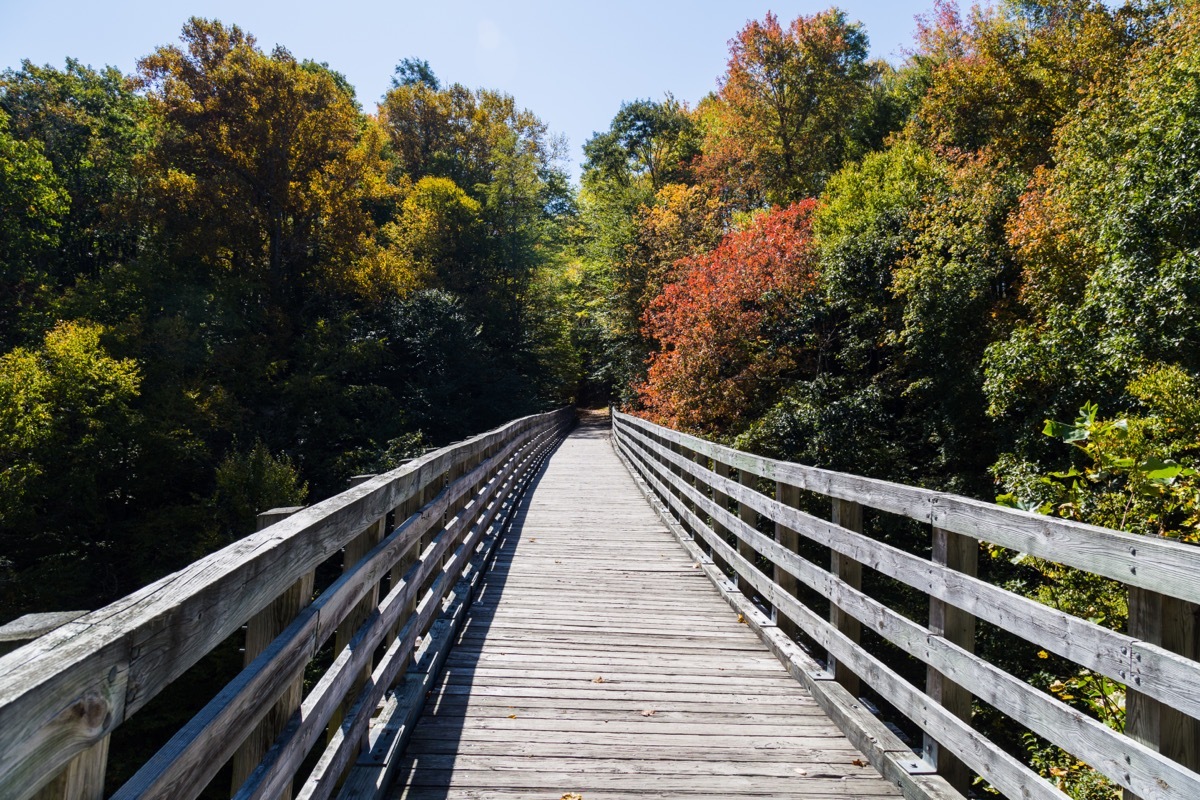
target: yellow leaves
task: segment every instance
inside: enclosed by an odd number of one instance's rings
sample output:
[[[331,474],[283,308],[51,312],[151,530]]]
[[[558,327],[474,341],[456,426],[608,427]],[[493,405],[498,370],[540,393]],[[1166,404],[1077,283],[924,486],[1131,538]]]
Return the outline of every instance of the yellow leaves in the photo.
[[[561,796],[560,800],[584,800],[583,795],[576,793],[566,793]]]
[[[737,616],[737,622],[742,624],[746,624],[746,620],[743,614],[739,613]]]
[[[1049,655],[1047,651],[1043,650],[1039,650],[1036,656],[1040,659],[1048,659]]]

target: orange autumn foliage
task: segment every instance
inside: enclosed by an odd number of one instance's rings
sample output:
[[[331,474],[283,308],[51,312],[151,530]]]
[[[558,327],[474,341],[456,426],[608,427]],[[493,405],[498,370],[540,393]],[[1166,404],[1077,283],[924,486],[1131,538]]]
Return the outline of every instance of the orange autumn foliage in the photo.
[[[733,431],[751,419],[776,397],[790,369],[795,366],[795,347],[777,333],[816,284],[816,256],[811,237],[811,216],[817,202],[808,200],[761,214],[744,229],[729,233],[714,251],[676,261],[673,279],[652,302],[643,319],[643,333],[658,345],[649,362],[647,381],[638,388],[640,403],[651,419],[669,426],[701,432]]]

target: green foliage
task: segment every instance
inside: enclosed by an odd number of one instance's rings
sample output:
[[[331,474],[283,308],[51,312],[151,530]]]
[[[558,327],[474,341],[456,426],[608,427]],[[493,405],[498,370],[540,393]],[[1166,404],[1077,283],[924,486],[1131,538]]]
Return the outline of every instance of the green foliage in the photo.
[[[35,602],[47,609],[73,605],[104,588],[119,557],[105,525],[126,507],[137,469],[139,416],[134,407],[142,377],[132,360],[112,358],[101,344],[102,327],[84,323],[62,323],[47,333],[37,349],[16,348],[0,358],[0,550],[21,570],[19,578],[5,586],[0,601],[6,609]]]
[[[538,118],[501,92],[441,86],[424,61],[405,60],[377,119],[363,114],[351,85],[330,65],[296,58],[280,46],[265,53],[248,32],[213,21],[192,18],[177,45],[161,47],[140,62],[137,78],[68,61],[64,70],[25,64],[0,76],[0,428],[1,618],[58,607],[97,607],[251,530],[256,512],[341,491],[352,473],[385,470],[426,449],[571,397],[578,370],[570,328],[560,310],[560,252],[575,203],[560,164],[561,146]]]
[[[230,453],[215,469],[216,491],[214,497],[217,518],[228,542],[254,531],[257,514],[272,508],[304,505],[307,499],[308,490],[291,459],[285,455],[276,456],[262,441],[258,441],[249,451]]]
[[[762,21],[750,21],[730,43],[730,58],[718,94],[701,109],[704,140],[700,169],[703,176],[736,202],[751,209],[762,201],[783,206],[817,194],[826,180],[838,169],[855,135],[855,126],[867,104],[872,71],[866,60],[868,39],[860,24],[850,22],[841,10],[835,8],[798,18],[785,27],[770,11]]]

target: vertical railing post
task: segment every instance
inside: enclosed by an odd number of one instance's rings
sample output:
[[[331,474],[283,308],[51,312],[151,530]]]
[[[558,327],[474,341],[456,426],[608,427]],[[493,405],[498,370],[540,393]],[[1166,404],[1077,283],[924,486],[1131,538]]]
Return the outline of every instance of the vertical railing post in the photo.
[[[676,472],[682,485],[696,487],[696,479],[682,467],[677,467]],[[677,445],[675,449],[677,454],[687,461],[693,461],[697,455],[692,450],[682,445]],[[684,507],[698,516],[700,511],[699,506],[687,497],[681,489],[680,496]],[[692,525],[687,520],[680,518],[680,526],[691,534],[694,539],[696,531],[692,530]]]
[[[1194,660],[1200,655],[1200,626],[1196,617],[1200,608],[1195,604],[1145,589],[1130,586],[1128,597],[1128,634],[1142,641],[1156,645]],[[1127,687],[1125,733],[1133,739],[1194,770],[1200,770],[1200,722],[1173,708],[1141,693],[1132,686]],[[1123,789],[1124,800],[1140,800],[1139,796]]]
[[[100,800],[104,795],[104,786],[110,739],[110,735],[106,735],[98,741],[72,758],[53,780],[33,795],[34,800]]]
[[[975,644],[975,619],[973,615],[935,598],[930,598],[929,625],[930,632],[973,653]],[[976,539],[934,527],[933,533],[932,561],[971,576],[977,574],[979,545]],[[932,667],[927,667],[927,694],[962,720],[969,722],[971,718],[973,697],[969,691],[952,681]],[[971,784],[971,773],[968,767],[947,749],[940,746],[933,738],[925,734],[925,757],[950,784],[959,791],[965,793]]]
[[[800,538],[798,533],[779,522],[775,522],[775,540],[790,552],[798,552]],[[800,505],[800,489],[784,482],[776,482],[776,499],[780,504],[795,508]],[[795,576],[776,565],[774,569],[774,580],[784,591],[793,596],[798,596],[799,582]],[[774,621],[778,628],[793,641],[799,632],[799,628],[793,620],[774,609]]]
[[[237,791],[253,771],[282,730],[293,713],[301,704],[303,693],[303,675],[283,692],[278,700],[246,738],[232,758],[232,791]],[[244,665],[249,665],[296,617],[311,602],[314,586],[314,572],[308,572],[247,623],[244,652]],[[304,507],[281,507],[260,513],[256,519],[256,528],[260,531],[300,511]],[[282,796],[283,800],[291,800],[291,786]]]
[[[757,559],[757,553],[744,537],[739,536],[737,543],[737,552],[754,567]],[[756,529],[758,520],[758,513],[752,507],[745,503],[739,502],[739,518],[749,526]],[[753,491],[757,476],[744,469],[738,469],[739,484]],[[752,598],[755,590],[750,582],[739,574],[737,584],[740,592],[748,598]]]
[[[863,529],[861,504],[855,502],[833,498],[832,503],[832,521],[835,525],[860,534]],[[830,572],[855,589],[861,589],[862,573],[861,563],[834,550],[831,554]],[[861,639],[861,623],[851,615],[846,613],[835,604],[830,603],[830,622],[841,632],[857,644]],[[830,667],[839,683],[853,696],[857,697],[860,691],[859,677],[843,664],[830,657]]]
[[[720,510],[728,511],[729,501],[728,495],[713,487],[713,502]],[[712,547],[710,554],[715,564],[723,573],[728,575],[730,571],[730,565]],[[731,471],[729,465],[714,458],[714,471],[718,476],[726,479],[730,479]],[[717,538],[724,542],[728,542],[729,532],[726,527],[714,518],[712,527]]]
[[[712,498],[712,491],[710,480],[706,478],[698,478],[693,482],[696,489],[701,495]],[[693,460],[700,468],[707,469],[709,460],[708,456],[699,451],[693,451]],[[695,508],[695,512],[702,523],[707,521],[711,528],[711,520],[707,512],[704,508],[697,504]],[[699,539],[700,535],[700,531],[693,531],[693,537]]]
[[[402,553],[390,572],[390,583],[392,587],[398,586],[419,557],[420,541],[415,541]],[[394,523],[398,528],[421,507],[422,488],[416,485],[411,492],[396,508],[393,513]],[[388,638],[388,643],[394,640],[398,632],[416,611],[417,599],[414,592],[413,598],[408,602],[406,610],[400,615]],[[397,672],[397,681],[403,680],[407,669],[403,665]]]
[[[334,652],[338,653],[347,647],[357,630],[379,604],[379,586],[376,582],[336,629],[335,635]],[[385,515],[345,545],[343,553],[343,572],[349,571],[373,548],[384,538],[386,519]],[[356,696],[358,689],[371,675],[372,665],[369,659],[351,690],[347,692],[345,701],[333,715],[328,726],[330,737],[339,728],[346,712]],[[352,476],[350,486],[354,487],[376,476],[372,474]]]

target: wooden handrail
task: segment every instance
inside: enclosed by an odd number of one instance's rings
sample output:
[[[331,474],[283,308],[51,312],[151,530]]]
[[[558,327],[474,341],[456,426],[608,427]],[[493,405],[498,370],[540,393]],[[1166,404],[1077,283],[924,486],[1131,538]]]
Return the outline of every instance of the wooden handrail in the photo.
[[[574,422],[572,408],[514,420],[497,429],[432,452],[279,521],[111,605],[76,620],[0,659],[0,800],[25,800],[51,784],[57,788],[79,759],[90,758],[88,789],[62,789],[64,797],[98,797],[109,733],[227,637],[304,580],[319,565],[368,533],[373,543],[309,604],[294,603],[295,618],[194,718],[117,793],[117,798],[184,798],[197,796],[250,732],[303,675],[306,665],[339,628],[349,624],[345,643],[237,796],[285,795],[299,765],[322,737],[335,712],[344,711],[302,796],[326,797],[366,741],[366,726],[385,692],[393,685],[483,541],[495,533],[534,467]],[[375,660],[376,649],[386,644],[386,657]]]
[[[927,734],[925,756],[961,790],[969,775],[955,770],[964,765],[1010,797],[1063,798],[1059,790],[970,727],[970,698],[976,697],[1100,771],[1134,798],[1200,798],[1196,728],[1200,712],[1200,668],[1195,650],[1172,652],[1170,640],[1150,641],[1132,625],[1129,633],[1116,632],[976,578],[972,564],[981,540],[1119,581],[1130,588],[1131,596],[1152,594],[1187,619],[1160,619],[1162,628],[1193,623],[1194,604],[1200,597],[1200,548],[1022,512],[948,494],[755,456],[614,411],[614,444],[681,531],[719,564],[727,565],[743,595],[758,594],[779,621],[800,629],[827,652],[837,671],[807,660],[811,680],[863,681]],[[1143,713],[1120,734],[975,654],[973,644],[976,617],[1128,687],[1129,703]],[[864,535],[854,509],[864,507],[902,515],[929,525],[934,544],[931,560]],[[930,598],[930,623],[925,626],[863,592],[850,565],[865,566]],[[928,666],[930,681],[923,692],[858,643],[860,625]],[[798,490],[826,495],[833,503],[835,522],[796,509]],[[835,559],[827,570],[798,555],[791,534],[829,548]],[[795,596],[797,582],[830,602],[833,613],[828,621]],[[758,517],[773,522],[778,541],[755,524]]]

